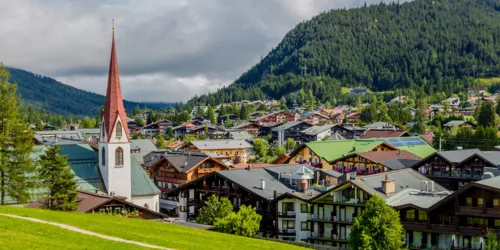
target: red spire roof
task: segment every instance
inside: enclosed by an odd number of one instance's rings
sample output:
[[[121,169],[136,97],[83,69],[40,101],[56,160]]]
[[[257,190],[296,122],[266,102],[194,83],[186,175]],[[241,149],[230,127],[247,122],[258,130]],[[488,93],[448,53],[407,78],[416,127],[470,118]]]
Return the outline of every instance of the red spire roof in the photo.
[[[107,88],[106,99],[103,118],[105,133],[106,131],[107,141],[109,142],[115,126],[114,126],[117,120],[119,116],[123,127],[123,132],[126,136],[127,140],[130,141],[128,125],[127,126],[126,113],[123,104],[122,94],[121,93],[119,73],[118,66],[114,36],[114,27],[113,29],[112,42],[112,46],[111,55]]]

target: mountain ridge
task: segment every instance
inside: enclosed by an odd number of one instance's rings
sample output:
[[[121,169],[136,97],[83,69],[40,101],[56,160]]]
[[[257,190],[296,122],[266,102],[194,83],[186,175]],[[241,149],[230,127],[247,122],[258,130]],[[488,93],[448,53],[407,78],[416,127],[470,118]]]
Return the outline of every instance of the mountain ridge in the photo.
[[[44,109],[54,113],[64,115],[87,116],[93,117],[98,114],[99,110],[105,104],[105,96],[89,91],[77,88],[60,82],[52,78],[38,74],[22,69],[10,67],[6,67],[10,74],[9,82],[17,83],[18,87],[18,93],[21,97],[25,105],[31,105],[39,109]],[[136,102],[124,100],[125,109],[131,111],[137,106],[158,109],[167,107],[170,103]]]
[[[426,0],[417,0],[400,4],[396,3],[371,5],[358,8],[333,10],[322,13],[310,20],[299,23],[285,35],[282,41],[265,56],[261,61],[244,73],[230,85],[212,93],[194,97],[187,104],[194,105],[199,103],[216,104],[246,99],[253,100],[267,97],[278,99],[301,89],[312,90],[317,99],[323,102],[348,98],[340,94],[340,87],[352,87],[361,84],[375,91],[402,89],[413,89],[416,93],[422,88],[424,92],[431,95],[436,92],[452,93],[462,91],[473,84],[469,78],[480,76],[500,76],[500,2],[496,0],[444,0],[440,1]]]

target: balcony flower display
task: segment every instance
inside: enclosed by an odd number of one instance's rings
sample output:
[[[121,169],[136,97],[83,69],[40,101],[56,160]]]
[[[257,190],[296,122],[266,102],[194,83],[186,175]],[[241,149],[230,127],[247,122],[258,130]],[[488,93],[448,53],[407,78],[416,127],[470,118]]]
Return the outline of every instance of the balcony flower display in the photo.
[[[340,172],[341,174],[342,170],[342,169],[337,167],[334,169],[336,172]]]
[[[348,168],[346,168],[344,172],[346,173],[350,173],[352,170]]]
[[[357,169],[356,172],[356,174],[363,174],[363,170],[359,169]]]
[[[376,172],[374,170],[370,170],[369,169],[368,174],[374,174]]]

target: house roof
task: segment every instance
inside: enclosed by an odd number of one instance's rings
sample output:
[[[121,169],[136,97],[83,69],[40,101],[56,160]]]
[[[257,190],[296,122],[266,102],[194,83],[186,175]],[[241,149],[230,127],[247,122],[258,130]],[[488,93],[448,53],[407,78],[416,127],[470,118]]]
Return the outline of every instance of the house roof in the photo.
[[[377,194],[384,199],[394,196],[400,192],[404,191],[406,189],[415,189],[419,190],[421,187],[421,180],[431,181],[430,179],[410,168],[405,168],[407,169],[398,170],[376,174],[372,175],[364,176],[358,179],[348,181],[362,189],[366,192],[371,195]],[[387,195],[382,192],[382,182],[385,178],[386,174],[390,180],[395,180],[395,193]],[[434,185],[434,190],[438,192],[449,191],[437,183],[436,182]],[[342,184],[334,188],[335,189],[341,186]]]
[[[230,137],[230,139],[237,140],[247,140],[253,138],[247,131],[230,131],[232,132],[228,132]]]
[[[177,171],[182,172],[187,172],[191,170],[191,169],[209,158],[208,156],[200,156],[180,155],[168,155],[162,157],[164,158],[170,162]]]
[[[306,143],[306,146],[310,148],[315,154],[326,159],[328,161],[332,161],[347,155],[360,152],[365,152],[370,150],[383,143],[381,141],[371,140],[337,140],[335,141],[330,141],[312,142]]]
[[[387,199],[386,202],[389,205],[396,208],[406,206],[412,206],[421,209],[425,210],[429,208],[442,200],[448,196],[452,192],[423,192],[419,189],[412,188],[408,188],[403,190],[397,194]]]
[[[476,155],[491,163],[494,167],[500,164],[500,151],[482,151],[478,149],[468,149],[466,150],[443,151],[436,153],[448,161],[452,163],[460,163],[469,158],[475,155]]]
[[[452,127],[454,125],[460,126],[465,123],[467,123],[471,124],[470,122],[461,120],[454,120],[450,121],[444,124],[443,127]]]
[[[132,156],[136,158],[139,162],[140,164],[144,164],[143,157],[146,155],[151,152],[155,151],[159,150],[158,149],[151,139],[140,139],[136,140],[131,140],[130,143],[131,149],[139,150],[141,152],[135,152],[131,153]]]
[[[324,173],[333,177],[336,177],[337,178],[342,176],[344,174],[339,172],[338,172],[331,169],[321,169],[320,171]]]
[[[274,112],[267,114],[261,116],[250,120],[250,121],[255,122],[259,121],[268,117],[278,114],[283,113],[283,115],[289,115],[282,111],[278,111]]]
[[[363,127],[363,128],[370,129],[382,129],[395,128],[396,126],[390,123],[386,122],[373,122],[375,123],[368,124],[364,126]]]
[[[333,124],[324,124],[326,125],[318,126],[314,126],[309,128],[302,131],[300,132],[306,135],[316,135],[323,132],[327,130],[329,130],[335,125]]]
[[[421,160],[411,159],[403,159],[395,158],[397,159],[393,159],[382,161],[381,163],[393,170],[396,170],[410,167],[415,164],[419,162]]]
[[[380,141],[384,141],[393,146],[399,149],[407,151],[416,155],[422,158],[426,158],[436,152],[435,148],[420,136],[413,136],[411,137],[401,137],[385,138],[375,139]]]
[[[482,180],[478,181],[476,181],[476,183],[487,186],[492,187],[498,189],[500,189],[500,176],[495,176],[497,177]]]
[[[106,193],[106,189],[103,181],[99,171],[97,154],[94,151],[88,144],[78,144],[76,145],[61,145],[61,150],[60,155],[64,155],[68,157],[67,159],[70,166],[71,166],[72,170],[75,175],[75,179],[77,182],[77,189],[96,193],[95,192],[97,191],[102,193]]]
[[[337,132],[334,133],[330,135],[330,138],[329,136],[327,140],[346,140],[346,138],[341,135]]]
[[[84,137],[80,131],[74,130],[61,130],[59,131],[39,131],[35,132],[34,139],[39,143],[45,145],[60,145],[77,144],[81,143],[84,139]]]
[[[404,136],[409,134],[404,130],[376,129],[368,129],[359,137],[363,139],[376,138],[382,138],[399,137]]]
[[[154,195],[162,193],[161,192],[146,173],[139,163],[135,158],[131,157],[131,184],[132,188],[131,192],[132,196],[149,196]]]
[[[116,49],[114,35],[114,31],[113,29],[112,42],[111,55],[108,79],[106,98],[104,109],[103,118],[104,127],[108,141],[110,141],[113,130],[118,119],[120,119],[124,131],[123,131],[128,141],[130,141],[129,132],[128,126],[126,118],[127,118],[123,102],[122,94],[120,85],[120,81],[117,58],[116,53]]]
[[[200,150],[208,150],[227,149],[250,148],[252,147],[248,142],[241,140],[199,140],[197,141],[193,141],[191,142],[194,146]]]
[[[302,124],[306,123],[302,121],[289,121],[291,122],[287,122],[282,125],[272,128],[272,131],[277,131],[286,130],[301,124]]]
[[[402,150],[397,150],[395,151],[379,151],[361,152],[357,154],[361,156],[374,162],[381,163],[385,161],[391,160],[394,159],[406,159],[419,160],[423,159],[409,152]]]

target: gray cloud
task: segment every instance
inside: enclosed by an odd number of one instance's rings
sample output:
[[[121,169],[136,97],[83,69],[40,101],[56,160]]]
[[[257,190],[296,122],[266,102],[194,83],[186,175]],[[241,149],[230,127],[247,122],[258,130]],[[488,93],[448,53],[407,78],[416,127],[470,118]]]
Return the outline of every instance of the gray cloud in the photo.
[[[111,19],[115,18],[118,56],[124,97],[130,100],[143,101],[175,101],[186,100],[195,95],[213,91],[219,87],[230,83],[254,64],[283,38],[286,33],[298,23],[328,9],[359,6],[365,2],[360,0],[181,0],[121,1],[117,0],[101,1],[97,0],[75,1],[53,0],[16,0],[15,2],[0,0],[0,30],[0,60],[6,65],[25,69],[56,78],[66,84],[103,94],[105,93],[111,38]],[[369,3],[380,1],[370,0]]]

